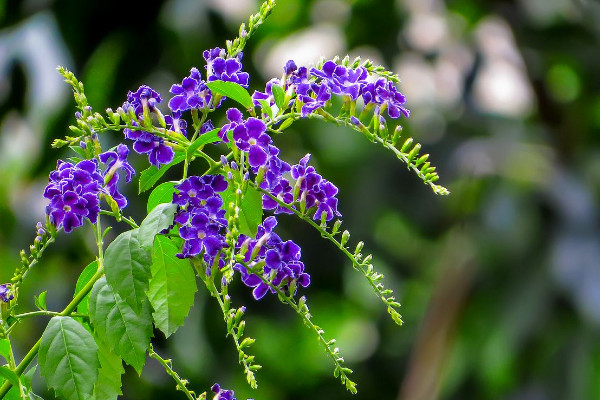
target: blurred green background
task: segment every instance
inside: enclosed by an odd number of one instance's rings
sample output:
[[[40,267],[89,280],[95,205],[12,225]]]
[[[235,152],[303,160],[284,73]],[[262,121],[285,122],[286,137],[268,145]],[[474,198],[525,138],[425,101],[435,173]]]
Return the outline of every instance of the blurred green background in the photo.
[[[316,323],[337,340],[358,385],[359,394],[353,397],[331,376],[332,367],[310,331],[272,295],[257,303],[240,283],[234,285],[234,305],[248,305],[247,334],[258,339],[253,352],[264,368],[259,374],[259,392],[253,392],[245,383],[216,304],[201,289],[185,326],[167,341],[156,331],[157,351],[174,359],[174,366],[200,393],[216,381],[236,391],[237,399],[509,399],[600,399],[600,3],[595,0],[354,0],[280,0],[277,9],[248,45],[243,65],[251,74],[251,89],[263,90],[265,81],[279,75],[287,58],[305,64],[337,54],[368,57],[399,74],[412,116],[403,122],[405,132],[421,142],[453,195],[438,198],[392,155],[351,131],[310,121],[296,124],[284,135],[274,138],[289,163],[310,152],[317,168],[340,188],[340,209],[354,242],[361,239],[403,304],[404,327],[395,327],[365,281],[334,248],[309,227],[289,217],[280,217],[280,234],[299,243],[313,283],[306,293]],[[98,110],[121,105],[128,91],[148,83],[167,99],[170,84],[181,81],[192,66],[203,67],[201,52],[236,36],[237,27],[259,8],[255,0],[153,0],[136,3],[135,12],[127,11],[119,1],[31,0],[0,0],[0,283],[10,280],[21,248],[26,248],[34,237],[34,224],[44,216],[43,187],[58,158],[69,154],[49,148],[53,139],[66,135],[75,110],[70,90],[54,69],[58,64],[69,67],[84,81],[90,103]],[[49,309],[61,309],[70,299],[78,273],[93,257],[93,237],[85,228],[61,237],[27,279],[21,294],[21,311],[33,309],[33,296],[47,289]],[[140,380],[130,367],[126,372],[123,399],[184,398],[158,364],[149,360]],[[20,357],[39,336],[47,321],[42,318],[22,324],[13,335]],[[137,197],[134,184],[125,191],[130,200],[128,212],[139,220],[143,215],[147,193]],[[147,167],[146,156],[133,158],[138,171]],[[109,146],[122,139],[117,135],[104,139]]]

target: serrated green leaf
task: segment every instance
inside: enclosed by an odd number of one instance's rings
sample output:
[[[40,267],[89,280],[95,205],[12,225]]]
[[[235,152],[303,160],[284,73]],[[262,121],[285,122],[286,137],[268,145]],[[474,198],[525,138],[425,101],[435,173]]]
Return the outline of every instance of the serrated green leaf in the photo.
[[[280,110],[284,110],[284,105],[285,93],[282,87],[274,83],[271,87],[272,92],[277,106]]]
[[[19,383],[19,378],[17,374],[12,370],[6,366],[0,366],[0,376],[1,376],[6,380],[10,382],[14,387],[18,387]]]
[[[179,251],[177,247],[169,238],[162,236],[156,236],[152,256],[152,276],[148,293],[148,297],[154,310],[153,315],[156,327],[162,331],[167,338],[182,326],[194,302],[194,295],[197,290],[195,275],[189,260],[180,259],[175,256]]]
[[[157,234],[166,229],[173,224],[174,215],[177,208],[177,204],[168,203],[164,203],[156,206],[141,223],[140,225],[138,238],[142,247],[149,251],[152,250],[154,243],[154,238]]]
[[[10,341],[7,339],[0,339],[0,355],[8,361],[11,347]]]
[[[207,82],[207,85],[212,92],[218,93],[234,100],[241,104],[244,108],[248,109],[253,108],[253,104],[252,99],[250,95],[247,90],[238,84],[234,82],[230,82],[222,81],[216,80],[218,81]]]
[[[187,154],[187,158],[188,162],[194,155],[195,151],[205,144],[217,142],[222,141],[218,134],[220,129],[216,128],[199,136],[186,150]]]
[[[147,205],[147,212],[150,213],[158,204],[167,203],[171,203],[173,198],[173,194],[175,190],[174,187],[177,183],[175,182],[165,182],[156,187],[152,192],[149,197]]]
[[[49,387],[54,389],[58,394],[68,400],[88,399],[92,393],[94,385],[97,380],[99,364],[97,352],[98,348],[91,334],[80,324],[70,317],[57,317],[51,319],[42,336],[41,343],[38,356],[41,374],[46,380]]]
[[[243,195],[240,206],[239,221],[239,228],[241,233],[251,237],[256,237],[258,225],[262,222],[262,194],[257,190],[249,186]],[[225,209],[228,215],[229,203],[235,200],[235,191],[232,185],[228,185],[230,186],[221,194],[223,199],[223,209]]]
[[[105,276],[97,281],[92,290],[89,305],[90,316],[95,332],[101,340],[105,341],[110,348],[128,364],[133,366],[140,375],[146,359],[146,352],[149,347],[152,330],[152,321],[150,304],[146,297],[141,306],[139,315],[126,301],[125,302],[107,282]]]
[[[73,297],[75,297],[92,278],[96,273],[98,269],[97,261],[94,261],[89,264],[84,269],[81,273],[77,281]],[[78,304],[78,312],[83,314],[87,314],[88,310],[89,294],[84,297],[84,299]]]
[[[108,247],[105,253],[104,262],[106,279],[111,286],[136,312],[140,312],[142,305],[146,299],[146,293],[150,276],[151,254],[150,250],[143,248],[139,236],[139,229],[133,229],[119,235]]]
[[[116,400],[118,396],[122,394],[121,388],[122,384],[121,376],[123,375],[125,371],[123,367],[122,360],[119,356],[115,354],[103,340],[96,338],[96,341],[99,347],[98,354],[100,363],[99,376],[95,386],[94,387],[94,396],[92,400]]]
[[[174,158],[172,162],[166,165],[162,165],[160,169],[154,166],[151,166],[147,169],[141,172],[139,180],[139,194],[153,187],[156,182],[166,173],[169,168],[180,163],[186,159],[186,155],[183,153],[176,153]]]

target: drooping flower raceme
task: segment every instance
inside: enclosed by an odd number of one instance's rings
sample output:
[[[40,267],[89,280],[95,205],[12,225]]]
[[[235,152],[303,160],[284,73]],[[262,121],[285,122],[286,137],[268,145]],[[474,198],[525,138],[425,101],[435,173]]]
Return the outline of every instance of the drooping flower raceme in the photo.
[[[240,235],[237,247],[245,254],[244,265],[238,262],[233,268],[240,272],[244,284],[253,288],[253,297],[259,301],[269,290],[275,294],[277,292],[264,281],[270,282],[274,287],[281,287],[288,290],[298,285],[306,287],[310,284],[310,276],[304,272],[304,265],[301,259],[301,248],[291,240],[284,241],[273,231],[277,223],[276,218],[272,216],[265,219],[262,224],[258,226],[258,231],[255,238],[250,238],[244,235]]]
[[[103,178],[99,171],[96,160],[84,160],[74,165],[72,163],[59,160],[56,170],[50,173],[49,182],[44,191],[44,197],[51,201],[45,209],[50,221],[57,228],[63,227],[67,233],[82,225],[85,218],[89,219],[92,223],[96,223],[97,217],[100,211],[99,195],[103,190]]]

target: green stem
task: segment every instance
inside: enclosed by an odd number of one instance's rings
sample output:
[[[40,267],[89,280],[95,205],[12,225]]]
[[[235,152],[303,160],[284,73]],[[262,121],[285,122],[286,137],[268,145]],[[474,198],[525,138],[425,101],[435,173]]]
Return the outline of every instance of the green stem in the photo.
[[[62,316],[61,312],[49,311],[45,311],[42,310],[38,311],[30,312],[14,315],[13,317],[17,319],[23,319],[31,317],[40,316]],[[89,316],[85,314],[72,313],[71,316],[76,317],[85,318],[89,318]]]
[[[171,360],[164,359],[156,353],[154,349],[152,344],[150,344],[149,353],[148,353],[150,357],[158,361],[163,367],[169,376],[170,375],[174,380],[177,384],[176,389],[181,391],[185,393],[186,397],[190,400],[196,400],[197,398],[194,392],[189,390],[186,385],[190,382],[181,378],[172,368],[171,364]]]
[[[239,341],[237,335],[233,331],[233,327],[226,332],[232,337],[239,355],[240,355],[239,363],[243,366],[248,382],[254,390],[258,387],[254,374],[248,362],[248,358],[244,356],[245,354]],[[216,298],[223,314],[226,324],[228,321],[228,315],[229,309],[226,307],[222,297],[222,293],[217,290],[213,280],[213,276],[207,276],[203,273],[199,273],[202,280],[212,296]],[[199,268],[195,268],[199,271]]]

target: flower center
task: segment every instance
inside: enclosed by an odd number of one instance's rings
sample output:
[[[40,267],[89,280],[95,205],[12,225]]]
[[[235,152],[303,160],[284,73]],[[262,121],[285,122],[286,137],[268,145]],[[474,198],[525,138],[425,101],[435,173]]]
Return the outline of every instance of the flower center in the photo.
[[[197,196],[197,192],[193,189],[192,189],[188,191],[188,196],[191,198],[195,198]]]
[[[66,212],[70,212],[72,210],[70,206],[69,205],[65,205],[64,204],[63,209]]]
[[[257,140],[254,138],[250,138],[248,141],[249,144],[251,145],[255,145],[257,144]]]
[[[197,235],[198,239],[202,239],[206,237],[206,235],[204,231],[198,231]]]

